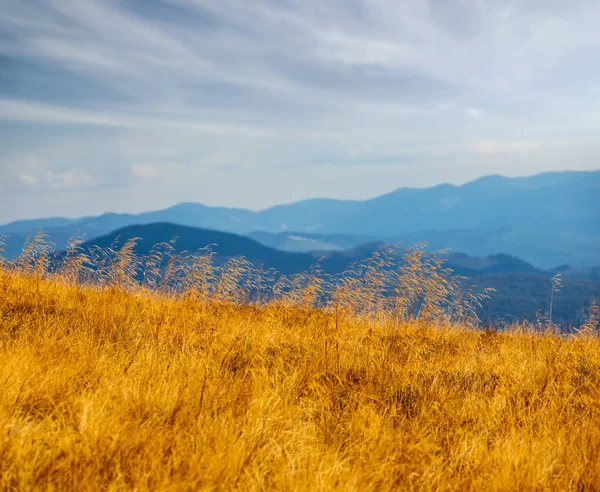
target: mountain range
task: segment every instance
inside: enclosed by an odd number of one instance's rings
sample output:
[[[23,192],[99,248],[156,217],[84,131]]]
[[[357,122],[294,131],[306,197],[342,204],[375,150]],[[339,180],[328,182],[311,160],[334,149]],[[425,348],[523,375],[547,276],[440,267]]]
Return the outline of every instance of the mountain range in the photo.
[[[82,247],[87,250],[97,247],[106,248],[121,245],[131,238],[141,238],[134,249],[137,255],[148,255],[155,244],[177,238],[174,244],[175,252],[194,252],[209,245],[216,254],[215,260],[220,264],[229,258],[243,256],[257,266],[261,265],[266,269],[273,268],[284,274],[290,274],[307,271],[318,262],[321,271],[332,274],[343,272],[353,263],[369,258],[385,243],[378,242],[365,243],[350,249],[339,251],[315,251],[307,253],[285,252],[271,248],[245,236],[166,223],[127,226],[84,243]],[[557,272],[540,270],[530,264],[510,255],[500,254],[483,257],[472,257],[463,253],[447,253],[445,266],[451,268],[456,274],[463,275],[480,288],[490,287],[496,290],[491,299],[478,312],[483,320],[500,320],[512,321],[522,317],[531,320],[547,311],[551,276]],[[600,269],[565,269],[560,271],[563,275],[564,289],[555,294],[554,320],[573,325],[580,321],[582,312],[589,307],[592,298],[600,298]]]
[[[18,254],[26,237],[42,228],[61,250],[73,234],[80,233],[90,240],[129,225],[162,222],[247,235],[270,247],[296,252],[343,250],[367,242],[382,241],[407,245],[425,241],[434,249],[446,248],[477,256],[504,253],[518,257],[538,268],[548,269],[567,264],[576,267],[592,267],[600,264],[600,171],[546,173],[524,178],[510,178],[499,176],[487,176],[460,186],[445,184],[425,189],[401,188],[391,193],[367,200],[312,199],[259,211],[236,208],[211,207],[197,203],[182,203],[166,209],[138,214],[107,213],[99,216],[74,219],[58,218],[18,221],[0,227],[0,235],[7,235],[6,256],[10,258]]]

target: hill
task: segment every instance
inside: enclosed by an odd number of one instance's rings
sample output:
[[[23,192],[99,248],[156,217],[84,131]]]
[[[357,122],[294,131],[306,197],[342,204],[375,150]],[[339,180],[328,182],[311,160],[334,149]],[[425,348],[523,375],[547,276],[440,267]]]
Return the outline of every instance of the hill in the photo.
[[[277,206],[258,212],[235,208],[211,207],[196,203],[184,203],[162,210],[140,214],[108,214],[71,221],[50,220],[18,222],[0,227],[0,235],[9,234],[19,236],[9,240],[8,255],[15,256],[27,232],[32,233],[42,226],[63,247],[68,237],[79,231],[91,239],[128,225],[164,222],[250,235],[259,231],[276,233],[293,231],[294,239],[280,239],[280,248],[298,251],[310,250],[310,242],[298,238],[317,239],[316,247],[322,249],[344,248],[349,238],[365,236],[371,240],[402,241],[406,244],[427,241],[435,248],[449,248],[472,255],[483,256],[500,252],[517,256],[539,268],[548,269],[565,264],[575,267],[593,267],[600,264],[600,209],[597,198],[600,194],[600,171],[548,173],[526,178],[484,177],[461,186],[444,185],[423,189],[401,188],[389,194],[363,201],[318,199]],[[263,235],[261,241],[274,247],[273,239]],[[322,235],[318,238],[312,238],[306,233]]]
[[[599,442],[600,341],[592,332],[568,339],[551,333],[474,331],[458,324],[392,323],[325,312],[287,304],[263,308],[124,290],[116,285],[109,289],[83,288],[56,276],[53,281],[0,269],[0,410],[1,488],[9,490],[371,490],[594,490],[600,481]]]
[[[356,245],[348,249],[321,250],[304,253],[287,252],[268,247],[248,237],[219,231],[196,228],[167,223],[128,226],[83,243],[83,248],[110,248],[113,244],[121,245],[130,240],[138,237],[139,241],[135,247],[135,253],[141,255],[148,255],[156,244],[176,239],[173,244],[175,253],[187,252],[191,253],[210,245],[212,250],[224,259],[235,257],[244,257],[256,265],[262,265],[268,268],[273,268],[283,273],[299,273],[307,270],[318,261],[326,273],[338,273],[349,267],[353,263],[366,260],[383,247],[384,243],[377,241],[363,243],[358,241]],[[443,255],[447,266],[459,274],[466,276],[491,273],[528,273],[542,275],[549,275],[552,273],[540,270],[517,258],[509,255],[499,254],[482,257],[474,257],[461,253],[449,253]],[[575,276],[575,271],[570,271]]]
[[[155,244],[177,238],[174,251],[192,253],[209,245],[218,255],[217,260],[222,263],[229,258],[243,256],[257,267],[261,265],[266,269],[274,269],[284,274],[292,274],[306,272],[318,262],[320,268],[325,274],[334,275],[342,273],[354,264],[368,259],[384,245],[379,242],[362,244],[349,250],[302,253],[284,252],[270,248],[244,236],[165,223],[128,226],[82,244],[85,249],[110,247],[118,240],[120,245],[133,238],[141,238],[134,251],[138,255],[148,255]],[[557,272],[540,270],[516,257],[500,254],[483,257],[473,257],[465,254],[451,253],[444,256],[445,265],[457,274],[469,277],[470,281],[480,288],[495,288],[497,293],[478,312],[482,320],[511,320],[525,318],[532,321],[548,311],[550,287],[550,278]],[[575,270],[563,269],[564,288],[556,296],[554,319],[570,326],[578,324],[594,298],[600,299],[600,282],[594,276],[596,269]]]
[[[109,248],[116,242],[122,245],[129,240],[136,238],[140,239],[135,248],[135,253],[139,255],[148,255],[156,244],[176,239],[174,243],[174,249],[176,253],[186,252],[191,253],[208,246],[223,259],[242,256],[253,262],[257,266],[262,264],[267,268],[274,268],[283,273],[292,273],[308,270],[315,260],[313,255],[284,252],[267,247],[247,237],[234,234],[167,223],[155,223],[146,225],[133,225],[122,228],[84,243],[82,247],[87,250],[94,247]]]
[[[592,268],[598,256],[595,241],[590,242],[586,239],[578,240],[567,234],[563,237],[537,231],[518,231],[507,228],[480,231],[463,229],[442,231],[428,230],[397,236],[373,236],[342,234],[327,234],[296,232],[287,232],[271,233],[263,231],[253,231],[249,236],[265,245],[281,250],[293,252],[303,252],[315,250],[332,251],[350,248],[365,242],[381,241],[390,244],[412,245],[423,242],[427,243],[430,250],[448,249],[451,251],[465,253],[471,256],[487,256],[502,252],[511,252],[510,255],[525,258],[542,270],[557,269],[559,264],[568,269],[579,271]],[[576,267],[583,255],[589,259],[589,267]],[[571,251],[570,240],[580,245],[580,249],[576,252]]]

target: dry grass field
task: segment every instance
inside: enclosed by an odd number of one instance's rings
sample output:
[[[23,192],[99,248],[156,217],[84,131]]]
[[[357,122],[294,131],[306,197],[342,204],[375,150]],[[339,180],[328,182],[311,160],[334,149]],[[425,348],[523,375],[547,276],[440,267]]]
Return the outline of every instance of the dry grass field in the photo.
[[[113,263],[114,279],[98,285],[78,279],[83,264],[75,253],[65,260],[69,267],[51,274],[45,269],[43,253],[0,268],[0,490],[359,490],[600,490],[600,341],[592,328],[573,336],[519,329],[504,332],[482,331],[439,314],[405,318],[359,313],[340,303],[336,309],[317,309],[301,302],[242,303],[196,295],[133,287],[126,251]],[[304,284],[304,297],[313,288]]]

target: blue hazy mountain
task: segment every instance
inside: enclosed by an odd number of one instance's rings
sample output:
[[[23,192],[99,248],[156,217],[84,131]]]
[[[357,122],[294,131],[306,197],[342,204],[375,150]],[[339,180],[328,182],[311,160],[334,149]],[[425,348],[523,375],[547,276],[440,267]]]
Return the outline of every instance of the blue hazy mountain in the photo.
[[[286,252],[271,248],[245,236],[213,230],[197,228],[168,223],[153,223],[141,225],[132,225],[121,228],[104,235],[85,242],[81,246],[85,251],[96,247],[117,249],[130,239],[138,239],[134,250],[137,255],[147,256],[156,244],[174,240],[173,246],[176,253],[193,253],[208,246],[217,255],[214,260],[221,262],[233,257],[244,257],[257,266],[261,265],[266,269],[274,269],[283,274],[306,272],[318,262],[324,271],[330,273],[339,273],[347,269],[351,263],[362,260],[369,257],[382,246],[382,243],[367,243],[345,251],[302,253]]]
[[[83,243],[82,247],[87,250],[93,247],[108,248],[113,247],[117,249],[127,241],[134,238],[138,239],[135,249],[136,254],[147,255],[156,244],[176,239],[173,244],[176,252],[195,252],[210,245],[212,250],[222,259],[243,256],[256,265],[262,265],[267,268],[273,268],[283,273],[297,273],[307,271],[318,261],[326,273],[338,273],[347,269],[352,263],[369,258],[385,244],[380,242],[364,243],[342,251],[316,251],[308,253],[296,253],[282,251],[268,247],[248,237],[234,234],[167,223],[153,223],[151,224],[127,226]],[[474,257],[461,253],[448,253],[445,257],[447,265],[457,273],[463,275],[475,275],[487,273],[516,273],[549,274],[513,256],[502,254],[491,255],[487,257]]]
[[[135,249],[136,254],[147,255],[155,244],[177,238],[174,249],[178,252],[194,252],[209,245],[217,253],[216,262],[221,263],[229,258],[243,256],[257,266],[261,265],[266,269],[273,268],[284,274],[289,274],[308,271],[318,260],[320,271],[333,274],[343,272],[354,263],[371,257],[383,244],[376,242],[366,243],[347,250],[304,253],[283,252],[263,245],[245,236],[166,223],[151,223],[153,224],[128,226],[86,242],[82,247],[87,250],[96,246],[106,248],[116,245],[116,249],[131,238],[141,238]],[[547,311],[551,276],[555,271],[542,271],[514,256],[500,254],[483,257],[474,257],[461,253],[451,253],[446,256],[446,266],[458,274],[467,276],[478,286],[495,288],[496,292],[480,311],[481,318],[495,320],[503,318],[509,321],[525,316],[529,320],[535,319],[536,313]],[[600,297],[600,283],[598,279],[598,269],[573,270],[562,266],[564,288],[555,295],[555,319],[574,324],[581,319],[580,315],[590,304],[591,298]]]
[[[585,266],[592,266],[600,264],[600,239],[592,234],[588,235],[563,233],[559,231],[542,231],[535,229],[521,230],[505,227],[488,230],[466,229],[435,231],[437,230],[424,230],[413,233],[394,236],[368,236],[337,234],[323,234],[296,232],[269,233],[264,231],[254,231],[248,235],[267,246],[288,251],[337,250],[353,247],[363,241],[379,240],[392,244],[398,243],[407,246],[422,242],[428,243],[430,250],[450,249],[452,251],[463,252],[475,256],[485,256],[499,252],[506,252],[530,262],[543,269],[553,268],[558,265]]]
[[[279,241],[279,248],[295,251],[308,251],[311,240],[316,240],[315,249],[344,249],[355,244],[351,237],[370,240],[401,241],[406,245],[427,241],[435,249],[448,248],[480,257],[499,252],[517,256],[543,269],[565,264],[580,267],[600,265],[600,171],[547,173],[525,178],[508,178],[500,176],[487,176],[461,186],[447,184],[425,189],[401,188],[391,193],[363,201],[317,199],[277,206],[258,212],[238,208],[210,207],[197,203],[184,203],[162,210],[136,214],[107,214],[74,220],[64,219],[49,219],[22,221],[0,227],[0,235],[9,234],[7,256],[11,257],[19,250],[26,235],[42,227],[60,248],[72,234],[79,232],[91,239],[128,225],[164,222],[249,235],[269,246]],[[273,238],[258,232],[275,234],[285,232],[288,237]]]
[[[122,246],[126,241],[135,238],[139,239],[134,252],[139,255],[148,255],[153,247],[157,244],[175,239],[174,246],[175,252],[180,253],[184,252],[193,253],[208,246],[222,260],[234,257],[245,257],[257,266],[262,265],[268,268],[274,268],[283,273],[292,273],[308,270],[315,260],[312,255],[286,252],[273,249],[263,245],[247,237],[213,230],[196,228],[168,223],[151,223],[151,224],[127,226],[84,243],[82,247],[87,250],[93,247],[108,248],[115,244]]]

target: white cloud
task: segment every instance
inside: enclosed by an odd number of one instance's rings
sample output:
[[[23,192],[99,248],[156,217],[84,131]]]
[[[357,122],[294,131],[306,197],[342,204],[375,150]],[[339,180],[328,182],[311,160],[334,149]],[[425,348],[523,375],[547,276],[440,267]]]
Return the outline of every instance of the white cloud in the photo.
[[[79,169],[72,169],[59,173],[48,171],[46,174],[46,178],[48,185],[51,189],[58,190],[80,189],[82,188],[89,187],[93,182],[92,176],[87,171]]]
[[[133,164],[131,168],[131,174],[135,177],[145,179],[154,178],[158,176],[158,171],[157,166],[149,163],[143,162],[139,162]]]
[[[22,174],[18,176],[23,185],[27,186],[28,187],[33,187],[37,186],[38,182],[37,178],[36,177],[29,174]]]

